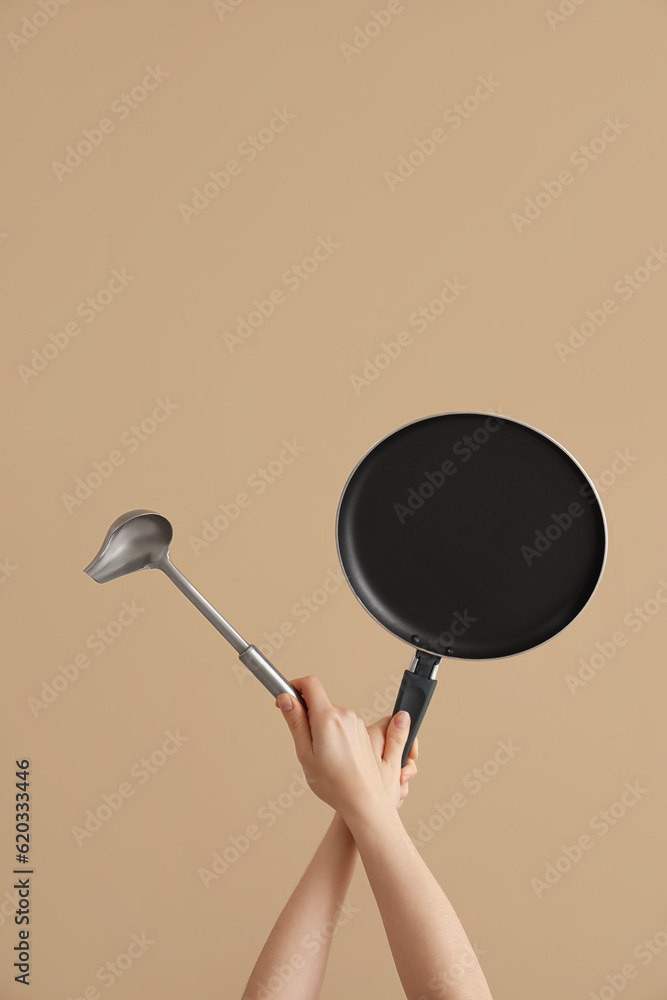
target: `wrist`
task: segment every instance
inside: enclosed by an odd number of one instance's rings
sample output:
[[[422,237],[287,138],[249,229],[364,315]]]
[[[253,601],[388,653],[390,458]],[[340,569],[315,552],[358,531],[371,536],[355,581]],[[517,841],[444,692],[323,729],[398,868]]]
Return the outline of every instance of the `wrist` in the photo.
[[[396,808],[386,795],[375,794],[366,796],[351,803],[341,810],[340,814],[356,841],[356,834],[363,831],[371,831],[397,824],[403,827]]]
[[[368,871],[368,862],[382,859],[386,861],[397,856],[397,852],[407,852],[408,856],[418,852],[405,827],[397,810],[387,798],[386,800],[366,803],[354,810],[349,811],[346,816],[346,821],[359,854]]]
[[[348,824],[340,811],[335,811],[334,815],[329,828],[332,835],[343,840],[352,839]]]

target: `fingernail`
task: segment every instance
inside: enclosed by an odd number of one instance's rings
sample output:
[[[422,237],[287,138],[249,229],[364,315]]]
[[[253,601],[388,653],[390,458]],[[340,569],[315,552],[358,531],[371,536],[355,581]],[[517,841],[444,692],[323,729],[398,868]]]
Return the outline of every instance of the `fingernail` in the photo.
[[[405,729],[409,727],[410,721],[410,717],[408,712],[404,711],[400,711],[395,718],[395,723],[398,729]]]
[[[285,714],[293,709],[293,704],[292,700],[290,696],[286,694],[282,694],[277,698],[278,705]]]

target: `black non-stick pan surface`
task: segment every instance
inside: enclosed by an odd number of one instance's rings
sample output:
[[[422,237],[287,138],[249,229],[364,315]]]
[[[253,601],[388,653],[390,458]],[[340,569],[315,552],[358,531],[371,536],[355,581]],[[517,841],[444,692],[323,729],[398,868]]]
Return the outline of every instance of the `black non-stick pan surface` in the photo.
[[[347,580],[365,608],[382,625],[410,645],[434,655],[478,659],[506,657],[542,644],[567,626],[588,602],[601,575],[606,555],[606,525],[597,493],[581,467],[564,448],[540,431],[511,418],[472,412],[431,416],[406,425],[377,443],[356,466],[343,491],[337,517],[338,552]]]

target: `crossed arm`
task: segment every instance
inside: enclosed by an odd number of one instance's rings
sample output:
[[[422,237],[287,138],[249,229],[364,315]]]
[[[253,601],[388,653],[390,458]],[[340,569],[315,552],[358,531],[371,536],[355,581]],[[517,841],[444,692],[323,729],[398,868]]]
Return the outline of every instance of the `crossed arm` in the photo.
[[[335,928],[353,917],[343,905],[359,854],[380,911],[394,960],[407,1000],[492,1000],[489,987],[468,938],[454,910],[406,832],[397,811],[407,795],[408,781],[416,772],[416,744],[404,769],[400,765],[408,730],[397,725],[403,712],[367,728],[353,711],[332,706],[320,682],[312,676],[290,682],[302,693],[309,709],[307,714],[296,700],[285,694],[278,699],[294,739],[297,755],[313,792],[337,810],[322,842],[272,930],[244,991],[243,1000],[313,1000],[319,997]]]
[[[273,928],[254,968],[243,995],[243,1000],[272,1000],[276,994],[285,1000],[315,1000],[320,994],[333,935],[337,926],[345,919],[344,902],[356,863],[357,851],[353,838],[341,817],[336,814],[313,858]]]

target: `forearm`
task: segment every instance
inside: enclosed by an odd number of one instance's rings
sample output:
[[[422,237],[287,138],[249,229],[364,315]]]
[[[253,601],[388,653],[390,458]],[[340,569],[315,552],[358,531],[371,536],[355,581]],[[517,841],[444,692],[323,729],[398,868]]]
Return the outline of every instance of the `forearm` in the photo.
[[[366,804],[353,815],[345,817],[354,838],[378,906],[399,976],[408,1000],[435,1000],[443,997],[447,1000],[492,1000],[489,987],[467,936],[450,902],[410,839],[396,811],[383,804],[372,809]]]
[[[357,851],[350,831],[339,815],[335,814],[322,842],[272,930],[253,970],[243,995],[243,1000],[261,1000],[271,988],[274,993],[280,981],[280,1000],[316,1000],[320,993],[332,938],[356,863]]]

